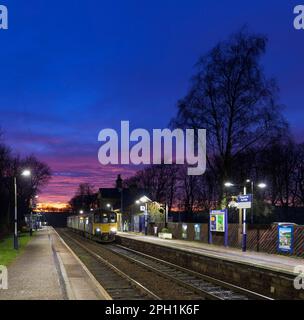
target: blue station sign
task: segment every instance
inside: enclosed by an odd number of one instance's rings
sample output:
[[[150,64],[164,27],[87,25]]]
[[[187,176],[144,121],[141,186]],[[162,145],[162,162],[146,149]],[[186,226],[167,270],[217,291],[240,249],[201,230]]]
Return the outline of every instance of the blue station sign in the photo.
[[[243,209],[248,209],[246,208],[250,209],[252,204],[252,194],[248,194],[246,195],[239,195],[237,198],[237,204],[238,208]]]

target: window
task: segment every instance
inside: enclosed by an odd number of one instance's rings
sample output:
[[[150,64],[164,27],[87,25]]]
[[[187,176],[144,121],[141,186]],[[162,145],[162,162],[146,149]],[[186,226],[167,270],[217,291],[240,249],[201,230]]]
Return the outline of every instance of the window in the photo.
[[[116,221],[116,214],[115,213],[111,213],[109,214],[110,218],[110,222],[112,223],[115,223]]]
[[[96,223],[100,223],[101,221],[101,215],[99,214],[95,214],[94,217],[94,222]]]
[[[108,223],[108,214],[102,214],[102,223]]]
[[[104,213],[100,214],[95,214],[94,217],[94,222],[97,223],[105,223],[103,224],[110,223],[115,223],[116,221],[116,214],[114,213]]]

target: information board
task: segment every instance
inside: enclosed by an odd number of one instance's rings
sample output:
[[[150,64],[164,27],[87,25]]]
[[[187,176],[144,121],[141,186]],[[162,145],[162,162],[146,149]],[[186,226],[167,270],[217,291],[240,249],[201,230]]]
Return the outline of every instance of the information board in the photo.
[[[293,241],[294,227],[293,225],[283,224],[279,224],[278,227],[278,251],[281,252],[292,253],[293,249]]]
[[[224,210],[211,210],[210,217],[210,230],[213,232],[225,232],[225,219],[226,211]]]

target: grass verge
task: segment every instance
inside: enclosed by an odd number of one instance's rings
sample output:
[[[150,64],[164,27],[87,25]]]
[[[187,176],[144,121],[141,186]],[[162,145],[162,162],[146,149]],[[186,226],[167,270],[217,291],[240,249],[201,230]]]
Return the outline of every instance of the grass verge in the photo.
[[[13,247],[13,237],[12,235],[0,240],[0,265],[8,266],[24,249],[25,247],[32,237],[30,237],[28,233],[23,233],[21,234],[20,234],[18,239],[19,241],[19,250],[15,250]]]

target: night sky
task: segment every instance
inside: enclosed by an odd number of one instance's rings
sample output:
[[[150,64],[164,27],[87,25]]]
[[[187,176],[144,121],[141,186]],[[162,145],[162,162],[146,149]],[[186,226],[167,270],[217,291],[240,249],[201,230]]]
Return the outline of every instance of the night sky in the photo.
[[[296,31],[293,27],[293,8],[302,1],[279,0],[269,1],[159,0],[107,0],[33,0],[19,1],[0,0],[0,4],[8,5],[9,14],[9,31],[0,30],[0,63],[1,67],[0,86],[0,126],[4,130],[6,143],[22,155],[33,154],[50,165],[54,173],[52,181],[40,196],[41,201],[63,202],[69,200],[80,182],[89,182],[98,186],[111,186],[120,171],[124,177],[135,171],[134,167],[102,167],[98,162],[97,154],[100,144],[97,140],[98,132],[104,128],[119,128],[121,120],[130,120],[132,128],[165,128],[176,111],[176,102],[185,95],[189,86],[189,80],[195,71],[194,66],[200,55],[205,53],[219,41],[224,40],[246,23],[251,31],[265,33],[269,38],[268,52],[263,61],[266,74],[277,78],[281,91],[280,100],[285,106],[285,114],[298,141],[303,141],[304,99],[303,81],[304,67],[304,30]]]

